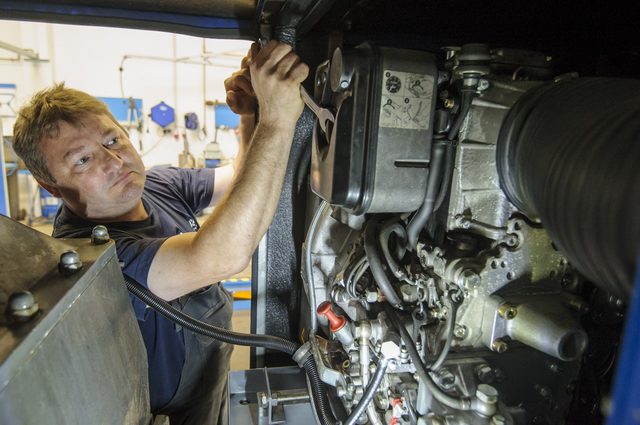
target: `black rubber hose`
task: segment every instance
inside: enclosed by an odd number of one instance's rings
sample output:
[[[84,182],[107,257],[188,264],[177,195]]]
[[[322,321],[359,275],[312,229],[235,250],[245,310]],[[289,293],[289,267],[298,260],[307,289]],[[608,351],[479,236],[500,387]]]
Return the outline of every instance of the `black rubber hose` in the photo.
[[[412,218],[407,227],[407,248],[412,251],[416,249],[418,237],[424,227],[432,214],[442,172],[443,158],[446,147],[445,143],[438,141],[434,141],[432,151],[426,190],[424,201],[419,209]]]
[[[446,406],[454,409],[467,411],[472,409],[473,403],[471,399],[464,397],[460,398],[451,396],[445,393],[433,380],[429,374],[427,369],[423,362],[421,357],[411,337],[398,316],[395,310],[389,305],[385,303],[384,306],[386,313],[392,324],[400,334],[409,355],[415,367],[420,380],[425,384],[435,399]]]
[[[313,356],[309,356],[303,365],[309,379],[311,385],[314,404],[318,417],[322,425],[334,425],[336,421],[332,413],[327,396],[327,392],[324,387],[324,383],[320,378],[317,369],[315,361]]]
[[[383,357],[381,357],[378,363],[378,367],[356,407],[351,412],[348,418],[344,421],[344,425],[354,425],[365,411],[372,399],[376,391],[379,387],[384,376],[388,365],[389,360]]]
[[[378,225],[378,221],[374,218],[369,220],[365,227],[364,236],[364,247],[369,266],[375,281],[389,303],[397,308],[401,308],[401,301],[390,282],[383,267],[378,250],[376,234]]]
[[[474,96],[475,90],[465,88],[462,92],[462,103],[460,112],[456,120],[450,129],[447,136],[447,143],[445,155],[445,164],[443,170],[443,176],[434,205],[433,211],[437,211],[442,205],[447,194],[453,177],[455,154],[455,146],[459,131],[470,110]]]
[[[382,225],[379,237],[380,246],[384,257],[389,267],[396,278],[401,279],[406,278],[406,273],[404,269],[397,264],[396,257],[399,261],[403,257],[406,249],[406,244],[407,236],[405,228],[400,223],[398,219],[392,219]],[[395,257],[390,251],[389,246],[389,241],[391,234],[395,234],[397,238]]]
[[[496,151],[496,160],[501,186],[511,202],[520,210],[532,218],[539,218],[557,247],[583,275],[606,291],[628,301],[632,292],[634,271],[640,248],[640,172],[638,166],[640,155],[640,80],[586,78],[547,84],[524,94],[516,103],[507,116],[500,131]]]
[[[292,356],[296,352],[300,345],[294,342],[277,337],[266,335],[257,335],[237,333],[229,330],[211,325],[193,318],[178,310],[137,282],[126,276],[124,278],[128,290],[137,297],[164,317],[185,328],[197,333],[208,336],[220,341],[236,345],[258,347],[284,352]]]
[[[292,355],[297,351],[300,345],[294,342],[277,337],[265,335],[242,334],[208,324],[193,318],[178,310],[137,282],[127,276],[123,276],[128,290],[135,296],[166,318],[193,332],[207,336],[223,342],[236,345],[258,347],[280,351]],[[319,419],[323,425],[333,425],[335,421],[332,416],[323,382],[319,378],[315,361],[313,356],[309,356],[303,365],[311,383],[312,395]]]

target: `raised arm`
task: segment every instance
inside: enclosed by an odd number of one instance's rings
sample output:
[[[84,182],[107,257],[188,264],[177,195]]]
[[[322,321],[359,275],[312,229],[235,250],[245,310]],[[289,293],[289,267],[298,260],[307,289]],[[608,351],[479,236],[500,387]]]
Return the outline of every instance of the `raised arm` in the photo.
[[[247,55],[242,59],[241,68],[224,81],[226,96],[226,102],[232,111],[240,116],[238,152],[233,163],[216,169],[214,192],[212,197],[211,205],[216,206],[230,188],[235,176],[241,168],[253,134],[255,126],[257,100],[251,83],[250,64],[251,58],[255,53],[256,45],[253,44]]]
[[[302,63],[288,45],[270,41],[258,54],[254,48],[249,67],[253,87],[260,109],[260,118],[231,187],[209,218],[198,232],[177,235],[166,240],[156,254],[149,270],[148,285],[151,291],[168,300],[173,299],[218,280],[229,277],[245,268],[260,240],[273,218],[280,194],[296,123],[304,107],[300,94],[300,84],[308,75],[308,67]]]

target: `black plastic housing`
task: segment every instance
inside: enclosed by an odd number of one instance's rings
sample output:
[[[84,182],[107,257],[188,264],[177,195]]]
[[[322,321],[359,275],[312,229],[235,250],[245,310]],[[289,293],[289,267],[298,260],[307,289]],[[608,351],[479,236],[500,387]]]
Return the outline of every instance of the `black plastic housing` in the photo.
[[[437,70],[435,57],[427,52],[380,47],[365,43],[347,51],[336,50],[325,75],[318,75],[323,98],[336,109],[336,122],[328,137],[316,126],[313,136],[311,175],[311,187],[315,193],[333,205],[338,205],[355,214],[387,212],[406,212],[415,210],[421,205],[426,188],[437,91]]]

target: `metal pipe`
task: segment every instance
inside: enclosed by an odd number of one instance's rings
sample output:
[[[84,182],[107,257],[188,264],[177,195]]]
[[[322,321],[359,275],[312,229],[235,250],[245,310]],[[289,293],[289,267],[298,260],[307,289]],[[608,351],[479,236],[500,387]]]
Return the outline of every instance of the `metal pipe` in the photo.
[[[379,361],[377,369],[370,383],[367,387],[362,397],[347,419],[345,420],[344,425],[354,425],[367,408],[369,405],[384,376],[389,363],[389,361],[386,357],[382,356]]]
[[[310,306],[310,331],[311,335],[315,334],[317,330],[316,302],[315,293],[315,289],[312,265],[312,247],[317,227],[320,217],[326,213],[330,207],[330,204],[325,201],[322,201],[315,213],[309,227],[305,243],[305,265],[307,289]]]
[[[517,314],[511,319],[507,321],[507,333],[510,337],[545,353],[564,361],[572,361],[581,357],[587,345],[588,337],[584,330],[580,329],[579,325],[561,305],[545,305],[537,306],[522,304],[517,307]]]
[[[33,51],[28,49],[24,49],[5,42],[0,40],[0,48],[13,52],[21,56],[25,56],[33,60],[40,60],[39,54]]]

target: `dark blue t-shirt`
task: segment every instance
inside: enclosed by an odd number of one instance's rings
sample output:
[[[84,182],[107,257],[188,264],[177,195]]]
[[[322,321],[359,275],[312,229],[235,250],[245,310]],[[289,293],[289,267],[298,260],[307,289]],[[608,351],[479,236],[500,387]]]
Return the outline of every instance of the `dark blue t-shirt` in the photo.
[[[215,171],[211,169],[194,169],[161,168],[148,170],[142,201],[149,216],[143,221],[110,223],[106,225],[110,236],[116,243],[117,254],[122,265],[123,273],[146,287],[149,268],[158,249],[167,238],[179,234],[198,230],[196,215],[211,203],[213,192]],[[178,331],[175,325],[137,299],[131,296],[134,309],[146,348],[148,357],[151,408],[154,412],[166,405],[171,399],[177,390],[185,358],[185,347],[181,327]],[[63,206],[55,218],[53,236],[57,238],[73,238],[90,237],[92,229],[96,224],[80,218]]]

